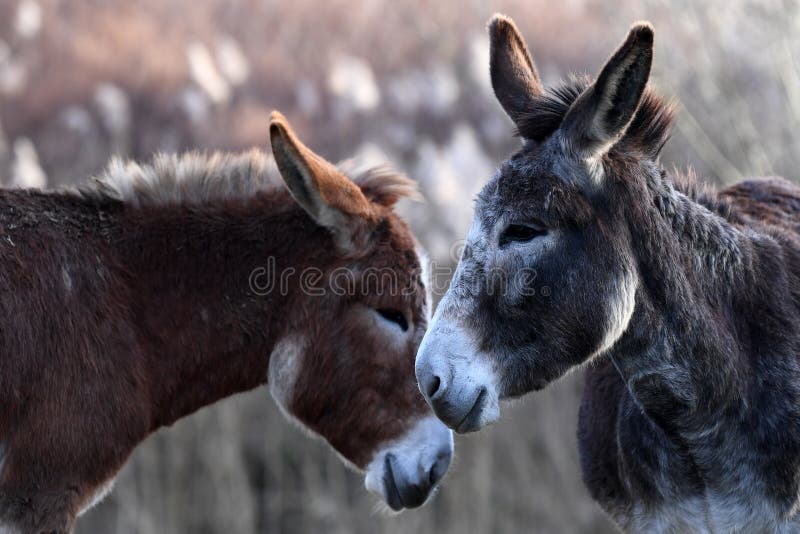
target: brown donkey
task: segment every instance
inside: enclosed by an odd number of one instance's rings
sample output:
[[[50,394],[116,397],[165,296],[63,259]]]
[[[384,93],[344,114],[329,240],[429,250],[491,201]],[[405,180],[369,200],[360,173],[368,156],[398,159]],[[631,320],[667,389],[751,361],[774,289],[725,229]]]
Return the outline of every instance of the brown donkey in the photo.
[[[417,390],[413,358],[427,326],[429,303],[423,278],[424,261],[407,226],[391,209],[398,199],[415,193],[411,180],[378,169],[350,178],[300,143],[281,114],[271,116],[270,133],[275,162],[289,190],[281,187],[264,154],[158,156],[151,166],[114,162],[93,186],[69,192],[0,191],[0,310],[3,320],[0,341],[0,533],[70,532],[77,516],[101,498],[136,445],[154,431],[220,399],[268,382],[271,394],[287,416],[328,441],[347,463],[366,473],[366,488],[380,495],[394,510],[421,505],[447,470],[453,453],[452,433],[433,416]]]

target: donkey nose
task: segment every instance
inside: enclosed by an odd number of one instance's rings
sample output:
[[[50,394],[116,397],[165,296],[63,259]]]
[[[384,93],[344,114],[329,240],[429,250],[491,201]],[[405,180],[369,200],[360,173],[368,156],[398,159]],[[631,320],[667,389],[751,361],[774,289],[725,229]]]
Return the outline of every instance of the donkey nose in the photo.
[[[420,365],[417,369],[417,377],[420,389],[424,396],[431,402],[435,401],[441,397],[446,393],[448,385],[448,381],[442,372],[438,372],[429,365]]]

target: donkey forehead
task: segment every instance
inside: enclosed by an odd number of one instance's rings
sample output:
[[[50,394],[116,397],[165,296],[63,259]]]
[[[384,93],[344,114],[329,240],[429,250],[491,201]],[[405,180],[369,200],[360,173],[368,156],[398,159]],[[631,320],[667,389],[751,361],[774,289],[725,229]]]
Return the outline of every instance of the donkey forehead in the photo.
[[[527,216],[545,218],[549,215],[558,214],[569,214],[572,208],[583,206],[585,202],[579,202],[572,206],[569,202],[585,195],[584,184],[596,182],[591,178],[596,171],[590,165],[571,156],[558,141],[550,139],[543,143],[526,142],[522,150],[504,162],[480,193],[476,206],[476,213],[482,222],[483,229],[488,232],[497,225],[498,221],[514,218],[523,219]]]
[[[358,271],[363,276],[385,275],[390,272],[397,281],[409,282],[414,281],[421,282],[421,288],[427,282],[422,275],[425,255],[422,248],[412,241],[410,242],[393,240],[385,240],[376,245],[371,254],[359,261]]]
[[[584,189],[587,184],[597,183],[602,167],[599,162],[589,161],[578,157],[558,130],[553,135],[540,142],[525,140],[522,149],[506,162],[501,169],[502,174],[512,176],[511,180],[527,182],[531,184],[543,184],[552,187],[564,186],[570,188]],[[530,188],[535,191],[542,188]]]
[[[371,237],[368,244],[360,253],[358,260],[367,266],[395,266],[404,270],[413,270],[419,267],[416,254],[417,240],[404,220],[391,209],[384,209],[380,221],[371,228]]]

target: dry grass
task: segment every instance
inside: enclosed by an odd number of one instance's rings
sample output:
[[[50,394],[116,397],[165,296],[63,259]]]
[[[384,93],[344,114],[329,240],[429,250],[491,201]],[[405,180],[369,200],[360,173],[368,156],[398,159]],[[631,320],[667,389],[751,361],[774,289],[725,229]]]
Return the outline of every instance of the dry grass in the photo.
[[[31,140],[50,185],[73,182],[99,170],[112,152],[146,159],[153,151],[192,148],[245,148],[266,143],[268,111],[280,107],[311,146],[333,159],[354,155],[389,160],[420,181],[429,203],[403,206],[417,232],[439,263],[450,263],[452,245],[465,234],[473,196],[494,166],[516,146],[510,126],[489,92],[484,23],[495,10],[513,15],[526,37],[545,80],[552,83],[573,70],[594,72],[636,19],[651,19],[658,31],[653,83],[682,103],[677,129],[663,156],[666,167],[692,165],[710,182],[729,183],[744,176],[776,174],[800,180],[800,5],[796,1],[633,2],[502,0],[494,3],[367,0],[363,2],[300,0],[121,1],[7,0],[0,4],[0,178],[24,182],[36,164],[24,139]],[[78,533],[267,532],[604,532],[611,528],[581,485],[574,434],[581,379],[579,373],[509,409],[495,428],[457,440],[457,458],[443,490],[426,508],[391,518],[377,511],[359,477],[347,471],[324,445],[311,441],[281,418],[264,389],[218,404],[156,435],[136,451],[109,499],[79,521]],[[19,21],[20,4],[39,6],[42,26],[32,33],[36,20]]]

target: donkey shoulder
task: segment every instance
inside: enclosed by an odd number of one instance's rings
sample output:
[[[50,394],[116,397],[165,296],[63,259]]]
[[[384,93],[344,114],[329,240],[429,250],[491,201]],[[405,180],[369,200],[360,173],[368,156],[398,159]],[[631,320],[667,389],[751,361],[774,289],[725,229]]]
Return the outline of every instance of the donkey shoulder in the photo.
[[[111,227],[110,217],[90,202],[76,195],[20,189],[0,189],[0,348],[0,407],[11,391],[25,391],[29,386],[26,381],[64,362],[71,342],[81,341],[85,354],[87,345],[105,339],[98,334],[103,328],[120,327],[120,319],[127,310],[121,308],[127,289],[120,275],[122,267],[104,237]],[[78,362],[81,358],[73,357],[69,361]]]

